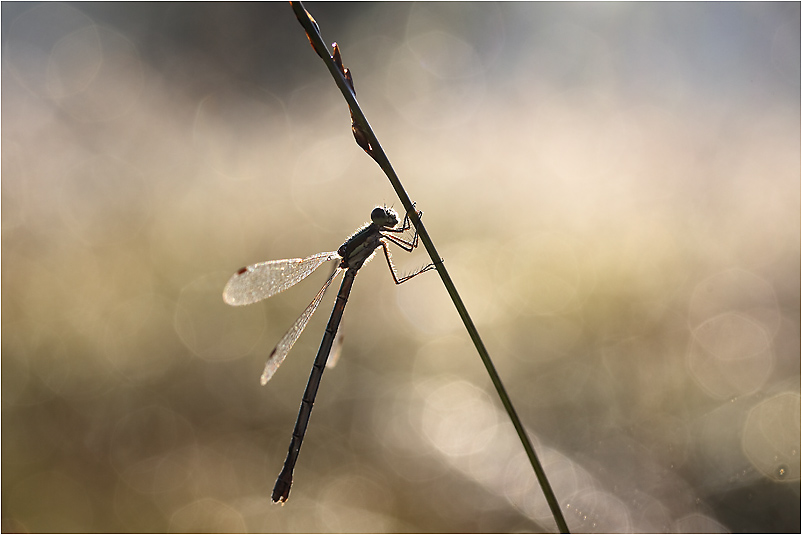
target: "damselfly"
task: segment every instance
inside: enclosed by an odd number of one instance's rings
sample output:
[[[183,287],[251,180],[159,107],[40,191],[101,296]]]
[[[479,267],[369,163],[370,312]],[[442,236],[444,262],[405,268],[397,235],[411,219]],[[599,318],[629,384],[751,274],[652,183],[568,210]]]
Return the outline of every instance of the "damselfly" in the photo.
[[[418,246],[417,230],[410,242],[399,235],[411,229],[408,213],[398,229],[398,216],[395,211],[386,207],[376,207],[371,213],[371,221],[353,234],[336,252],[321,253],[302,259],[289,259],[264,262],[242,268],[233,275],[224,289],[223,298],[229,305],[244,305],[254,303],[283,291],[301,281],[327,261],[340,260],[313,300],[279,342],[268,359],[260,381],[264,385],[269,381],[303,331],[311,317],[319,305],[326,291],[339,272],[346,271],[311,372],[302,401],[284,466],[277,479],[272,495],[273,502],[285,502],[288,498],[292,481],[292,476],[320,382],[357,271],[374,255],[378,248],[382,248],[395,283],[400,284],[421,273],[434,268],[434,263],[399,278],[393,265],[387,242],[392,242],[409,253]]]

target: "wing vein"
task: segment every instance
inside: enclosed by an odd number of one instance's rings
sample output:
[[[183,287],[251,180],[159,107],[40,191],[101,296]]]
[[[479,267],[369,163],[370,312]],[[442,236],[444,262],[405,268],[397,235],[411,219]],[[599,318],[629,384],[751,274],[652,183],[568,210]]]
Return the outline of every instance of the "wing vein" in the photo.
[[[307,277],[325,262],[340,258],[337,252],[324,252],[303,259],[297,258],[271,261],[254,264],[240,270],[231,277],[226,285],[223,294],[224,301],[228,304],[236,306],[254,303],[272,296],[289,288]]]
[[[302,313],[291,327],[277,344],[266,363],[264,371],[261,377],[261,384],[265,385],[272,377],[287,355],[294,344],[300,336],[312,316],[320,304],[324,295],[337,274],[342,271],[342,268],[337,267],[332,273],[313,300]]]

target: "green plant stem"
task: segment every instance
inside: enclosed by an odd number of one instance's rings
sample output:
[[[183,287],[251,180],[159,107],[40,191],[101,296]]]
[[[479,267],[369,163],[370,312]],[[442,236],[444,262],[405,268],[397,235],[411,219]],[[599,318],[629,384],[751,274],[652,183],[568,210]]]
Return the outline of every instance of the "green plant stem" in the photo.
[[[510,418],[521,441],[561,533],[570,533],[558,502],[530,440],[517,414],[476,328],[434,245],[409,198],[360,107],[343,74],[336,65],[320,35],[316,24],[312,20],[301,2],[294,1],[290,3],[296,16],[306,32],[313,47],[318,53],[328,68],[335,82],[340,89],[351,110],[353,119],[367,136],[372,149],[373,157],[389,179],[418,233],[420,239],[433,262],[475,346],[506,411]]]

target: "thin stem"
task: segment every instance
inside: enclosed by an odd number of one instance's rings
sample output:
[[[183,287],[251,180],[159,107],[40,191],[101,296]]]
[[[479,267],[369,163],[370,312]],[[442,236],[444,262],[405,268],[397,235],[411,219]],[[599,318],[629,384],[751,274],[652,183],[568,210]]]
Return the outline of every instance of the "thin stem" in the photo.
[[[320,35],[317,25],[299,0],[290,3],[296,16],[306,32],[311,44],[328,68],[335,82],[340,89],[351,110],[353,120],[366,136],[372,150],[371,155],[385,173],[396,192],[417,231],[418,235],[434,264],[472,340],[521,441],[561,533],[570,533],[558,502],[530,440],[517,414],[476,328],[448,272],[415,209],[368,122],[340,68],[336,65]]]

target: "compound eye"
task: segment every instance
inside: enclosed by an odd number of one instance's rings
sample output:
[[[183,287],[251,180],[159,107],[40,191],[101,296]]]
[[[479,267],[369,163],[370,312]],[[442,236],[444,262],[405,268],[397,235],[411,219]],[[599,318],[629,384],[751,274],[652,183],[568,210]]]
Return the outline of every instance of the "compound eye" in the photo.
[[[386,220],[387,216],[385,209],[381,207],[377,207],[372,210],[371,215],[371,221],[378,225],[383,225],[385,220]]]
[[[395,211],[386,207],[376,207],[371,213],[371,221],[378,226],[391,228],[397,225],[398,221],[398,217]]]

